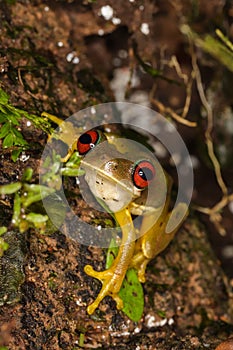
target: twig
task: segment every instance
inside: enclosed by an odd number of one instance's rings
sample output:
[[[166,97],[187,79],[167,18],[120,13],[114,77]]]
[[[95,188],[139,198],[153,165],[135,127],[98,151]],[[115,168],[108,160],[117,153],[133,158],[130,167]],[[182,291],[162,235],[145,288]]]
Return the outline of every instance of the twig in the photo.
[[[187,74],[183,73],[180,65],[175,55],[173,55],[168,65],[170,67],[174,67],[178,76],[183,80],[186,87],[186,98],[184,107],[182,113],[181,117],[184,119],[185,119],[188,113],[190,105],[191,99],[191,94],[192,86],[194,78],[194,73],[192,70],[191,74],[191,78],[189,78]]]
[[[153,105],[157,107],[161,113],[170,115],[171,117],[181,124],[191,127],[196,127],[197,123],[185,119],[187,115],[190,106],[191,98],[191,93],[192,85],[194,77],[192,72],[190,80],[187,75],[183,73],[180,65],[176,57],[176,56],[173,55],[167,64],[169,67],[174,68],[176,72],[178,77],[183,80],[184,84],[186,87],[186,98],[184,107],[182,111],[182,115],[181,116],[175,112],[175,111],[170,108],[165,106],[161,102],[154,98],[153,99],[154,93],[154,85],[150,94],[150,101]]]
[[[207,99],[204,91],[200,72],[199,68],[197,64],[197,60],[196,55],[192,49],[192,63],[197,85],[197,89],[202,103],[207,113],[207,127],[205,132],[205,136],[208,154],[213,165],[215,174],[218,184],[221,189],[222,193],[222,199],[218,202],[211,208],[206,207],[196,206],[193,208],[205,214],[209,215],[211,223],[212,221],[216,228],[221,235],[225,235],[226,231],[221,223],[222,219],[222,216],[220,212],[229,202],[233,200],[233,193],[228,196],[228,191],[224,181],[222,177],[220,164],[214,152],[213,140],[211,135],[213,130],[214,123],[213,118],[213,112],[211,107]]]
[[[155,98],[151,98],[151,103],[159,109],[159,111],[163,114],[168,114],[174,119],[181,124],[191,127],[196,127],[198,123],[190,121],[182,117],[176,113],[170,108],[165,106],[160,102],[156,99]]]
[[[188,81],[188,75],[183,73],[180,65],[178,61],[176,56],[174,55],[170,58],[172,59],[168,62],[168,66],[170,67],[174,67],[178,76],[183,80],[186,85],[187,85]]]
[[[192,71],[191,78],[187,83],[186,90],[186,98],[185,103],[181,117],[184,119],[185,119],[188,113],[191,101],[191,93],[194,76],[193,78],[193,74],[194,75]]]
[[[209,156],[213,164],[216,177],[218,184],[221,189],[224,196],[227,196],[228,192],[227,188],[224,182],[222,177],[220,165],[216,156],[214,152],[213,142],[211,134],[213,129],[213,114],[212,109],[206,98],[205,93],[203,87],[201,76],[199,68],[197,64],[197,60],[196,56],[194,52],[192,52],[192,63],[195,74],[197,85],[197,87],[201,101],[207,113],[207,127],[205,133],[206,143],[208,151]]]
[[[211,208],[194,205],[193,208],[198,211],[207,215],[209,215],[211,223],[212,222],[213,222],[216,228],[221,235],[225,235],[226,234],[226,230],[225,229],[221,224],[222,217],[220,213],[219,213],[229,202],[233,201],[233,193],[227,196],[223,196],[221,200]]]
[[[194,206],[195,209],[205,214],[212,215],[217,212],[218,212],[224,208],[229,202],[233,201],[233,193],[227,196],[223,197],[222,198],[217,204],[216,204],[211,208],[198,206]]]
[[[32,92],[29,91],[31,90],[25,89],[25,87],[22,79],[21,72],[21,68],[18,68],[18,76],[19,82],[23,87],[24,88],[26,93],[27,93],[32,97],[38,100],[39,100],[39,98],[35,96]]]

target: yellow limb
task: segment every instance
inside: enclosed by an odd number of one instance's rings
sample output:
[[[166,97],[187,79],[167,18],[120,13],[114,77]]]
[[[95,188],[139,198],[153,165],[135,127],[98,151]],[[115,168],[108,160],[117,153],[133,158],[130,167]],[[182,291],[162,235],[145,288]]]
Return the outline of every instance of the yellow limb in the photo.
[[[93,303],[88,306],[87,310],[88,314],[92,314],[99,305],[99,304],[106,295],[111,296],[115,300],[118,309],[123,309],[123,303],[121,299],[118,295],[123,281],[131,260],[134,252],[136,235],[131,215],[128,208],[126,208],[114,214],[116,219],[122,230],[122,240],[121,245],[119,249],[118,254],[111,267],[104,271],[99,272],[94,270],[90,265],[86,265],[84,269],[85,273],[92,277],[96,278],[101,281],[102,287],[97,297]]]
[[[155,257],[166,248],[173,238],[175,234],[183,222],[185,218],[178,224],[180,225],[175,225],[175,221],[177,220],[180,213],[186,213],[186,217],[188,213],[188,209],[186,203],[179,203],[173,211],[169,213],[167,211],[169,200],[165,205],[165,207],[160,217],[153,223],[154,219],[153,214],[151,214],[144,216],[140,230],[142,235],[137,241],[135,252],[130,267],[135,267],[138,271],[138,277],[140,282],[145,282],[145,272],[147,265],[151,259]],[[168,233],[166,232],[168,220],[170,219],[174,220],[174,229]],[[147,230],[148,226],[151,229]],[[169,222],[169,223],[171,227],[171,222]]]
[[[77,141],[79,137],[82,132],[81,128],[74,127],[73,123],[69,121],[65,121],[53,115],[46,112],[44,112],[40,115],[47,118],[59,126],[59,131],[55,130],[53,134],[48,136],[48,141],[51,141],[51,139],[57,139],[63,142],[68,146],[68,150],[66,156],[60,159],[63,163],[67,162],[73,153],[77,148]]]

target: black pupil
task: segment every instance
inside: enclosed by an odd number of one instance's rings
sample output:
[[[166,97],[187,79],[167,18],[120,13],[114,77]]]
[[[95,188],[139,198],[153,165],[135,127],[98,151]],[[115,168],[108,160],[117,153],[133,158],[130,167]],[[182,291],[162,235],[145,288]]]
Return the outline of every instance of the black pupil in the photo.
[[[153,171],[152,173],[151,169],[144,167],[142,169],[141,167],[138,173],[141,178],[146,181],[149,181],[153,179]]]
[[[92,143],[92,139],[90,135],[87,133],[83,134],[79,137],[81,138],[79,139],[82,144],[88,144]]]

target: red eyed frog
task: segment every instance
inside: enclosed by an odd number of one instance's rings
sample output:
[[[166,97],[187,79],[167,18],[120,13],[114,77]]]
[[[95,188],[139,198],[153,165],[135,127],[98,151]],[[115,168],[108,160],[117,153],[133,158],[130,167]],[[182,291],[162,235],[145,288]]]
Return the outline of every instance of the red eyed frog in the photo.
[[[118,253],[111,267],[103,271],[95,271],[90,265],[86,265],[84,269],[86,274],[101,281],[102,287],[97,297],[87,308],[88,315],[93,313],[105,296],[111,296],[115,301],[118,309],[123,309],[123,302],[118,294],[125,276],[128,269],[133,268],[137,270],[140,283],[145,281],[145,271],[148,263],[156,256],[166,248],[181,225],[183,220],[168,233],[166,231],[167,221],[176,220],[180,213],[189,212],[186,203],[180,203],[171,212],[169,211],[172,182],[171,178],[163,169],[157,160],[137,144],[104,132],[97,128],[92,129],[80,135],[80,130],[66,130],[73,125],[62,123],[65,127],[61,140],[70,144],[67,156],[62,161],[67,161],[73,152],[77,150],[81,158],[80,167],[85,170],[85,179],[92,193],[106,205],[113,214],[122,231],[122,238]],[[61,120],[44,112],[44,115],[62,127]],[[134,214],[141,217],[140,227],[135,227],[133,218]],[[75,140],[70,143],[71,139]]]

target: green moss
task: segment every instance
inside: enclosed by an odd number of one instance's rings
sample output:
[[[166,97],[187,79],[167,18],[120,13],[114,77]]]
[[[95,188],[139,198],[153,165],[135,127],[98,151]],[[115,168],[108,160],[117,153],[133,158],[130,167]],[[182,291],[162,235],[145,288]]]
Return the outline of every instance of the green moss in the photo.
[[[0,259],[0,305],[3,305],[5,303],[10,304],[15,302],[19,300],[21,295],[20,287],[24,281],[24,277],[23,265],[25,261],[26,255],[26,236],[21,234],[17,230],[13,230],[5,233],[3,236],[4,241],[8,244],[8,248]]]
[[[19,109],[15,107],[9,103],[9,97],[4,90],[0,87],[0,125],[1,123],[0,132],[0,137],[3,141],[2,146],[4,148],[8,148],[12,149],[11,157],[13,161],[16,161],[19,156],[21,152],[29,148],[30,146],[24,138],[22,134],[18,129],[21,120],[23,116],[24,117],[31,121],[35,126],[43,130],[47,133],[52,132],[50,124],[46,119],[39,116],[33,115],[23,110]]]

